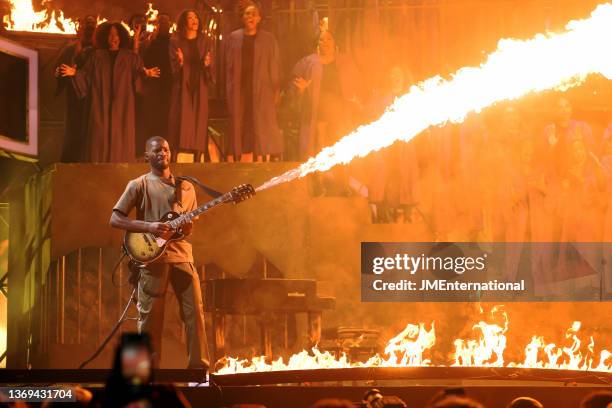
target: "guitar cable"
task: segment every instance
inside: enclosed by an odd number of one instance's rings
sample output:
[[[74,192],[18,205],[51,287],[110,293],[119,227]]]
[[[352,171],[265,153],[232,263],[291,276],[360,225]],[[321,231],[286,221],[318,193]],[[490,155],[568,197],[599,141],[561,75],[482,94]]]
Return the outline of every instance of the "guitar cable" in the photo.
[[[136,320],[136,318],[126,318],[127,313],[132,303],[136,304],[136,297],[137,285],[134,285],[132,292],[129,297],[129,299],[119,319],[111,330],[110,332],[93,354],[88,359],[84,361],[79,365],[78,369],[82,369],[88,364],[96,358],[97,358],[104,348],[110,341],[114,335],[123,323],[129,320]],[[125,250],[119,259],[116,263],[113,269],[111,277],[114,285],[114,279],[115,273],[118,269],[126,255]],[[119,286],[126,286],[124,284]]]

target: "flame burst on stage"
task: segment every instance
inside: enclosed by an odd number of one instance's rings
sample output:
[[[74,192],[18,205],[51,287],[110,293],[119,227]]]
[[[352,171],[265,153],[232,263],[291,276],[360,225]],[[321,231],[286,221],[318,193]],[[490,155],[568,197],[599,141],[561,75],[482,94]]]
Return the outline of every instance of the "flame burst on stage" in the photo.
[[[533,336],[530,343],[524,346],[523,361],[505,363],[504,354],[507,344],[506,334],[509,327],[509,319],[502,306],[496,306],[490,311],[489,316],[493,323],[483,320],[471,327],[478,335],[474,338],[453,340],[454,350],[449,357],[449,362],[432,362],[430,357],[437,340],[433,322],[428,330],[425,323],[409,324],[397,335],[387,342],[384,353],[374,355],[365,362],[351,362],[344,352],[338,356],[328,352],[323,352],[315,348],[309,352],[305,350],[290,357],[286,363],[280,358],[269,363],[264,356],[254,358],[250,360],[243,359],[225,358],[220,362],[224,365],[215,372],[219,375],[255,372],[362,367],[412,367],[435,366],[472,367],[511,367],[608,372],[612,372],[612,353],[605,349],[595,348],[595,339],[591,336],[585,349],[579,334],[581,322],[573,322],[565,335],[565,345],[558,346],[554,343],[547,343],[542,336]]]
[[[364,157],[370,153],[391,145],[397,141],[408,141],[431,126],[439,126],[449,122],[461,122],[469,112],[477,112],[497,102],[517,99],[530,93],[548,90],[565,90],[581,84],[589,74],[601,74],[612,80],[612,56],[609,51],[609,40],[612,36],[612,4],[602,4],[595,9],[589,18],[569,22],[564,33],[539,34],[528,40],[504,39],[499,42],[498,47],[480,67],[466,67],[458,70],[449,81],[436,76],[412,87],[408,93],[398,98],[377,121],[360,127],[333,145],[325,148],[300,166],[270,180],[255,189],[261,191],[317,171],[323,172],[339,164],[346,164],[356,157]]]

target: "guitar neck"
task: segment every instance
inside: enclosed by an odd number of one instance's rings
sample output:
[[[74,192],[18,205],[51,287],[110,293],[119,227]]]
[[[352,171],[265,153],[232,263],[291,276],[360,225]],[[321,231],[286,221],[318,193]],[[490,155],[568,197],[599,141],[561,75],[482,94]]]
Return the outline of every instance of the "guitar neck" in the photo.
[[[231,193],[227,193],[214,199],[199,207],[192,211],[182,215],[174,220],[170,221],[169,224],[173,229],[177,229],[184,224],[192,221],[192,219],[205,212],[217,206],[226,202],[232,201]]]

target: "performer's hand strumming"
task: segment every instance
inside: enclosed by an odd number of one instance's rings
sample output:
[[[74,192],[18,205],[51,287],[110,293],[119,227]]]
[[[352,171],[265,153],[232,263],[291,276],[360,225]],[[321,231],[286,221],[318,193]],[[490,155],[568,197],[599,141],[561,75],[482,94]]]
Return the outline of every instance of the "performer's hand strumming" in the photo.
[[[172,230],[168,224],[160,222],[152,222],[148,224],[148,232],[158,234],[163,234],[171,231]]]

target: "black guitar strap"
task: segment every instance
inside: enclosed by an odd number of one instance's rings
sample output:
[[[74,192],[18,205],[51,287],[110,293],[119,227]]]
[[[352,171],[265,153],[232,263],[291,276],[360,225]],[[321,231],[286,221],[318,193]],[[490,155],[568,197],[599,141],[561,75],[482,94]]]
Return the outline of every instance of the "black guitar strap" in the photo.
[[[213,198],[216,198],[224,194],[211,188],[200,182],[200,181],[193,177],[187,176],[176,176],[177,186],[179,186],[181,181],[183,180],[191,182],[192,184],[196,185],[201,188],[204,192]]]

